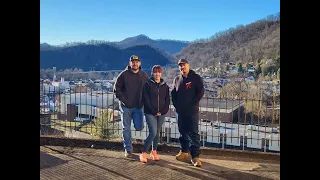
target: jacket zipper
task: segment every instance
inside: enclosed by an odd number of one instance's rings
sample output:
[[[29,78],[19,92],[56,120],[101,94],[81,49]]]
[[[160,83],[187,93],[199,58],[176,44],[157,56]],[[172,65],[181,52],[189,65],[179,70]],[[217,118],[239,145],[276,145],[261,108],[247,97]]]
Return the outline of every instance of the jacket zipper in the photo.
[[[159,86],[158,88],[158,113],[159,111]]]

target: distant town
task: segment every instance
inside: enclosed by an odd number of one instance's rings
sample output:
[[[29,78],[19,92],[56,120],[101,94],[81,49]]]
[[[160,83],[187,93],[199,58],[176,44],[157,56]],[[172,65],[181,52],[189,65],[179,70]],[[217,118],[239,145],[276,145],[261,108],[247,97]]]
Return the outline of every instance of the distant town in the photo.
[[[242,64],[240,70],[235,63],[231,62],[224,65],[219,65],[212,70],[208,68],[195,68],[196,72],[202,75],[205,85],[206,92],[212,97],[218,97],[218,91],[232,81],[233,83],[238,82],[238,83],[243,82],[247,84],[252,84],[257,83],[258,80],[255,76],[256,69],[253,64],[254,63]],[[118,74],[123,70],[97,71],[91,71],[83,72],[85,71],[72,72],[72,74],[87,74],[89,76],[93,73],[97,74],[109,72],[109,74],[102,79],[97,78],[93,78],[82,76],[82,78],[78,78],[74,76],[67,81],[66,82],[64,77],[57,79],[55,68],[53,68],[53,79],[40,79],[40,83],[43,84],[43,91],[49,92],[54,91],[56,92],[71,93],[75,92],[75,87],[87,87],[81,91],[101,91],[112,92],[113,86]],[[277,76],[276,71],[267,79],[264,77],[259,83],[263,89],[265,94],[270,95],[274,93],[280,94],[280,80]],[[178,68],[174,68],[170,67],[164,67],[165,71],[163,74],[164,79],[171,88],[172,86],[173,78],[180,73],[179,72]],[[271,59],[265,62],[267,64],[273,63]],[[222,66],[224,66],[224,70],[222,70]]]
[[[251,131],[251,136],[264,137],[267,139],[274,138],[273,141],[277,141],[279,132],[280,104],[280,81],[275,73],[268,79],[262,76],[255,78],[256,68],[252,65],[248,64],[239,68],[239,65],[232,63],[227,63],[223,65],[219,64],[213,70],[202,68],[195,69],[203,78],[205,89],[205,96],[200,102],[200,122],[199,127],[203,130],[202,134],[208,135],[208,128],[218,128],[217,137],[220,136],[220,131],[226,133],[231,129],[232,136],[239,136],[235,134],[246,129],[247,133]],[[42,124],[51,124],[52,114],[54,114],[57,121],[68,122],[78,122],[81,124],[76,128],[92,135],[96,135],[95,133],[86,131],[90,123],[91,129],[93,124],[97,127],[97,121],[105,117],[105,110],[112,112],[112,116],[110,120],[118,131],[111,133],[120,137],[121,133],[120,115],[118,106],[118,102],[113,93],[113,87],[119,72],[112,72],[112,75],[108,74],[108,79],[88,78],[75,78],[75,76],[66,81],[64,77],[57,77],[55,69],[53,68],[53,79],[40,79],[40,116],[50,115]],[[167,133],[171,132],[170,141],[175,141],[178,137],[178,132],[176,125],[176,115],[174,107],[170,105],[163,131]],[[163,73],[163,77],[169,86],[172,87],[173,78],[179,74],[179,69],[171,67],[166,67]],[[274,142],[272,147],[268,141],[268,147],[264,142],[264,148],[270,151],[279,151],[280,145]],[[253,144],[249,145],[249,140],[243,141],[249,149],[261,148],[261,144],[256,146],[253,138]],[[145,138],[142,134],[139,135],[135,134],[137,140]],[[94,72],[86,72],[80,71],[80,74],[89,74]],[[210,143],[209,136],[205,142]],[[81,136],[89,136],[83,132]],[[232,143],[228,145],[239,146],[236,144]],[[216,143],[213,138],[211,143]],[[270,59],[267,63],[273,63]],[[99,137],[104,137],[100,133]]]

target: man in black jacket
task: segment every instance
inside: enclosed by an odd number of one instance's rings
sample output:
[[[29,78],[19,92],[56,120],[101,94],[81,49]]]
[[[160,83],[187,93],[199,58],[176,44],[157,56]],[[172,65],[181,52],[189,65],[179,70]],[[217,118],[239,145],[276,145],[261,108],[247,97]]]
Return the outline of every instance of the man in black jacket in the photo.
[[[134,55],[130,57],[129,66],[123,71],[118,76],[114,86],[114,92],[116,96],[119,100],[119,108],[121,113],[121,117],[123,130],[123,134],[125,153],[125,157],[132,157],[132,153],[133,147],[132,148],[131,126],[131,120],[133,119],[134,126],[136,130],[140,131],[144,128],[143,123],[143,113],[142,106],[143,108],[142,96],[143,86],[145,82],[149,79],[148,75],[143,71],[141,69],[141,64],[140,60],[138,56]]]
[[[188,61],[184,59],[180,59],[178,63],[181,74],[176,77],[173,82],[173,90],[171,91],[172,97],[172,101],[178,115],[178,126],[180,134],[180,139],[179,137],[180,145],[180,152],[176,155],[176,159],[180,161],[190,161],[190,153],[191,155],[191,161],[193,165],[197,167],[201,167],[203,165],[199,159],[200,151],[200,136],[198,132],[198,123],[199,103],[204,94],[204,87],[202,78],[192,70],[190,68]],[[191,141],[190,143],[191,145],[189,148],[189,137]]]

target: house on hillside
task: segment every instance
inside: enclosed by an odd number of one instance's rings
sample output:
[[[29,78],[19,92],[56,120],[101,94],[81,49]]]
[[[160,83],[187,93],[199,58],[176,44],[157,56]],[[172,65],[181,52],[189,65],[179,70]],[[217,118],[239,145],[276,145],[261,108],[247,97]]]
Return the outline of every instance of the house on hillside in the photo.
[[[255,72],[255,68],[254,67],[250,67],[248,70],[248,73],[254,73]]]
[[[255,78],[252,76],[248,76],[250,77],[245,78],[245,81],[249,83],[251,83],[255,82]]]

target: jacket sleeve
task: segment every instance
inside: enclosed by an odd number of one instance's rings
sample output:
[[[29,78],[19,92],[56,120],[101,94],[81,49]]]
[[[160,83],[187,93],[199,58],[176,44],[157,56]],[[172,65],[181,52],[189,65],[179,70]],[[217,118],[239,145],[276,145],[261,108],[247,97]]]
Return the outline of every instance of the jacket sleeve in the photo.
[[[170,101],[169,87],[167,85],[166,87],[166,91],[165,104],[164,108],[159,112],[163,115],[167,113],[169,111]]]
[[[175,78],[173,82],[173,88],[171,92],[171,96],[173,105],[176,109],[177,107],[176,108],[177,103],[177,94],[175,85],[176,83],[176,79],[178,78]]]
[[[123,73],[124,72],[120,73],[116,80],[114,87],[114,90],[113,90],[115,94],[115,95],[119,100],[125,104],[126,104],[126,98],[124,93],[122,92],[124,84],[124,77]]]
[[[157,114],[157,110],[153,107],[151,105],[150,98],[150,94],[148,86],[148,82],[145,82],[143,87],[143,91],[142,95],[143,94],[142,98],[144,106],[145,106],[151,111],[152,115],[156,115]]]
[[[197,83],[196,84],[195,89],[196,87],[195,91],[196,89],[196,94],[193,99],[192,102],[193,105],[198,103],[198,101],[199,103],[204,94],[204,86],[202,78],[198,75],[197,75],[195,80],[196,80]]]

